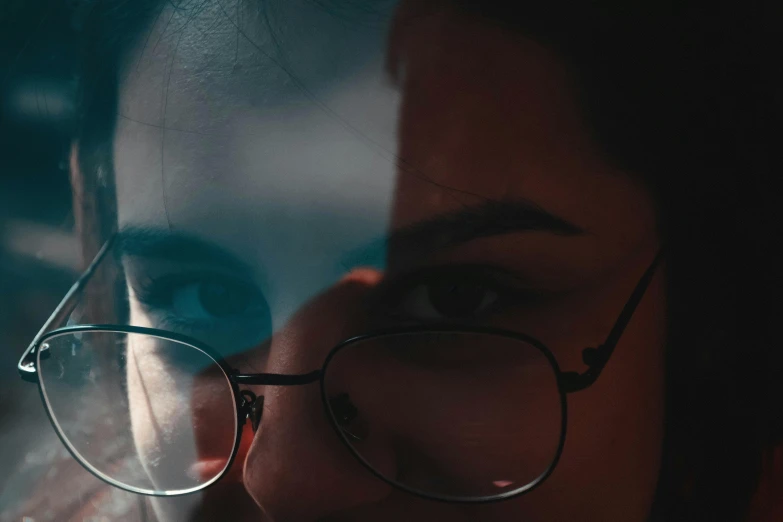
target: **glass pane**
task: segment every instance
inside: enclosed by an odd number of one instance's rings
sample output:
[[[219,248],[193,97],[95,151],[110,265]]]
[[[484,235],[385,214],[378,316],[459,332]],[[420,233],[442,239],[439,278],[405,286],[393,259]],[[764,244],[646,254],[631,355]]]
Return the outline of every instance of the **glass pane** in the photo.
[[[415,333],[378,337],[349,345],[337,353],[329,364],[325,380],[328,402],[345,439],[367,464],[387,478],[413,490],[446,497],[474,498],[508,494],[527,488],[549,469],[556,457],[562,429],[561,400],[554,371],[545,355],[537,348],[525,342],[495,335],[464,333]]]
[[[55,423],[69,448],[97,475],[123,487],[148,493],[169,494],[200,488],[217,479],[226,467],[233,449],[237,426],[233,393],[225,373],[211,357],[193,346],[148,335],[98,331],[63,333],[50,338],[41,347],[38,366],[45,399]]]

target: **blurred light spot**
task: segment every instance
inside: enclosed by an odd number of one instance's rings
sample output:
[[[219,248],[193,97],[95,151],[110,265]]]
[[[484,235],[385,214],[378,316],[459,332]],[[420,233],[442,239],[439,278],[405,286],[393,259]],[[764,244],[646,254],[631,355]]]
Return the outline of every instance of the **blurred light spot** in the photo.
[[[35,259],[61,269],[77,271],[81,268],[81,258],[76,238],[73,234],[53,227],[28,221],[16,220],[6,221],[0,237],[0,243],[7,252],[20,256]]]
[[[39,125],[60,125],[70,123],[75,116],[74,82],[55,79],[38,79],[28,78],[20,80],[9,88],[4,101],[6,115],[20,123]]]

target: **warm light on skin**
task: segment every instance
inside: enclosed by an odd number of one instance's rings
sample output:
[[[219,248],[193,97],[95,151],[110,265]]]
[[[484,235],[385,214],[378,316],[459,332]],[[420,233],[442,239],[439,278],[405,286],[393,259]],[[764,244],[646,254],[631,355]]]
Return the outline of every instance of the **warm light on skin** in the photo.
[[[249,45],[236,46],[236,32],[208,8],[191,27],[133,56],[121,89],[120,117],[114,146],[120,226],[146,226],[187,233],[215,243],[252,267],[249,277],[268,298],[275,333],[266,358],[249,361],[269,372],[302,373],[318,368],[329,350],[362,324],[365,297],[387,271],[412,269],[416,266],[343,264],[346,255],[395,229],[490,199],[526,199],[587,231],[573,237],[542,232],[515,233],[481,239],[428,255],[417,264],[483,264],[512,271],[547,298],[525,308],[494,317],[491,325],[524,332],[547,343],[563,368],[582,372],[581,349],[602,342],[658,247],[652,199],[634,175],[612,169],[591,139],[562,66],[552,54],[519,35],[447,12],[421,18],[400,29],[405,72],[395,88],[383,71],[385,28],[367,40],[374,49],[355,58],[342,47],[335,59],[356,60],[355,67],[336,68],[335,78],[310,78],[319,105],[276,72],[274,66]],[[663,417],[664,298],[661,272],[654,280],[599,381],[589,389],[569,397],[569,436],[556,472],[535,493],[509,501],[480,507],[434,503],[396,491],[366,472],[342,446],[325,419],[317,386],[265,389],[264,423],[245,454],[244,485],[269,521],[310,522],[323,519],[389,521],[593,521],[644,522],[648,514],[658,474]],[[289,59],[300,72],[331,52],[315,30],[312,41],[299,37]],[[151,324],[152,318],[140,307],[132,308],[133,324]],[[151,35],[156,42],[171,11],[167,8]],[[259,520],[256,511],[240,510],[232,520]],[[271,46],[261,25],[248,34]],[[515,478],[487,473],[499,488]],[[511,448],[508,460],[522,460],[526,447]],[[321,20],[326,34],[340,35],[328,18]],[[197,30],[212,21],[218,29],[207,33]],[[161,380],[159,397],[172,396]],[[379,459],[388,458],[388,448],[379,447]],[[495,408],[497,418],[515,413]],[[176,520],[174,502],[165,516]],[[401,169],[389,151],[402,156]],[[146,436],[140,434],[136,444],[143,448]]]

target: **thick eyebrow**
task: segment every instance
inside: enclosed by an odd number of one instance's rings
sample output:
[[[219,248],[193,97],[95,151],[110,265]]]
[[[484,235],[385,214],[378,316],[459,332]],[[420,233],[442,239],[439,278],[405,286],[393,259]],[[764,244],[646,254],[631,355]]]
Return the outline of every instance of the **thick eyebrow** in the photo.
[[[476,239],[511,233],[528,232],[544,232],[564,236],[578,236],[586,233],[583,229],[572,223],[548,212],[534,203],[524,200],[507,201],[488,201],[479,205],[467,207],[423,221],[417,222],[393,231],[388,238],[382,238],[344,254],[340,264],[344,267],[384,264],[388,255],[396,259],[413,257],[418,258],[442,249],[453,247]],[[118,234],[117,245],[119,256],[136,256],[185,263],[202,263],[213,264],[229,270],[247,273],[251,271],[247,264],[220,246],[192,235],[149,227],[125,227]]]
[[[149,227],[124,227],[117,235],[117,252],[120,258],[134,256],[183,263],[215,265],[225,269],[242,273],[250,272],[249,266],[227,250],[215,244],[192,235],[179,232],[172,232],[166,229]]]
[[[426,220],[414,223],[393,231],[388,238],[380,239],[347,254],[342,261],[343,266],[358,266],[370,259],[377,260],[378,253],[386,250],[387,256],[395,259],[408,258],[420,258],[439,250],[454,247],[477,239],[512,233],[529,232],[544,232],[562,236],[580,236],[586,233],[584,229],[560,217],[550,213],[531,201],[522,199],[512,200],[489,200],[478,205],[470,206]]]

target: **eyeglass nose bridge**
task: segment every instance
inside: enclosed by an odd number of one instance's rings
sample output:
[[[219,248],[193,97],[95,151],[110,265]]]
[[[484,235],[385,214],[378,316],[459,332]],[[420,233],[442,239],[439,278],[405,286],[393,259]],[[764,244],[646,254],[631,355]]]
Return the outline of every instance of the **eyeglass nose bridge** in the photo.
[[[237,372],[229,374],[231,381],[238,385],[275,386],[293,386],[310,384],[319,381],[322,375],[322,370],[318,370],[305,374],[286,375],[284,374],[241,374]],[[251,390],[241,390],[240,395],[242,400],[239,406],[239,410],[240,418],[249,419],[252,425],[253,433],[257,431],[261,421],[263,410],[264,396],[256,396]]]

